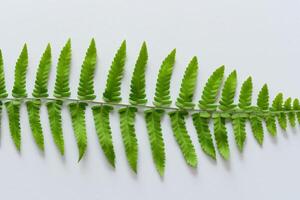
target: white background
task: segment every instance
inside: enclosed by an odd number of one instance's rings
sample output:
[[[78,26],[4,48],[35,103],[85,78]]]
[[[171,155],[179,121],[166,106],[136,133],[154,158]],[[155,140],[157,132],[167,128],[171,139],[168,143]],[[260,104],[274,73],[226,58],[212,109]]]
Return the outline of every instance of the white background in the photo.
[[[147,96],[151,105],[154,92],[155,80],[161,61],[173,48],[177,47],[177,57],[171,87],[172,99],[176,99],[184,69],[193,55],[198,56],[200,66],[195,101],[199,100],[203,85],[207,78],[216,67],[225,64],[227,74],[237,68],[239,84],[249,76],[253,76],[255,97],[264,83],[268,83],[272,100],[277,92],[284,92],[285,96],[299,97],[300,13],[299,15],[300,1],[261,0],[243,1],[238,0],[216,1],[192,0],[194,1],[160,0],[88,0],[84,1],[70,0],[43,1],[37,0],[6,0],[0,2],[0,48],[3,50],[8,91],[12,90],[14,64],[24,42],[27,42],[29,49],[29,68],[27,76],[29,95],[33,88],[35,73],[40,56],[48,42],[52,43],[53,55],[53,65],[49,86],[51,95],[53,90],[56,63],[60,49],[69,37],[72,39],[73,59],[71,78],[72,97],[76,97],[81,62],[91,38],[96,39],[99,56],[95,80],[95,90],[99,100],[103,94],[106,76],[113,56],[123,39],[127,40],[128,53],[125,76],[123,80],[122,91],[123,101],[127,103],[131,74],[141,43],[147,41],[149,52],[149,63],[147,73]],[[41,115],[45,138],[45,155],[40,154],[34,143],[29,129],[26,109],[23,105],[21,112],[22,144],[21,155],[16,152],[9,134],[6,112],[3,113],[0,148],[0,199],[74,199],[106,199],[232,199],[299,199],[300,159],[300,132],[299,127],[284,132],[279,129],[277,138],[273,139],[266,132],[264,144],[262,148],[256,143],[247,123],[247,140],[244,153],[240,155],[234,142],[231,124],[227,124],[231,151],[230,161],[224,162],[218,154],[217,162],[213,162],[201,151],[191,119],[187,119],[187,125],[199,158],[199,166],[197,170],[192,170],[185,164],[171,131],[168,116],[163,119],[163,130],[166,147],[166,171],[163,180],[159,177],[153,165],[143,115],[138,115],[136,125],[139,148],[138,175],[134,175],[129,168],[125,157],[119,129],[119,119],[116,111],[111,116],[111,122],[116,155],[116,170],[112,169],[107,163],[98,143],[92,118],[92,112],[88,109],[86,114],[88,133],[88,150],[83,161],[77,164],[77,150],[68,110],[64,107],[63,114],[66,157],[62,159],[55,147],[50,133],[46,110],[44,106]]]

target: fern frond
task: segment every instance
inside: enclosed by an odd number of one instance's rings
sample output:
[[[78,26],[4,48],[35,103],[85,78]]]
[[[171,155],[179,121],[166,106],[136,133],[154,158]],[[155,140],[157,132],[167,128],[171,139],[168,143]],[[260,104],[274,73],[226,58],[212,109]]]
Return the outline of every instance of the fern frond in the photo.
[[[91,100],[95,99],[94,88],[94,75],[96,66],[97,58],[97,53],[95,41],[96,40],[92,39],[86,53],[81,69],[79,85],[78,90],[78,98],[81,100]]]
[[[216,115],[213,119],[214,125],[214,133],[217,146],[218,149],[222,157],[226,160],[228,160],[230,155],[229,145],[228,143],[227,132],[225,124],[225,118]]]
[[[280,93],[274,98],[272,105],[272,110],[275,111],[282,111],[283,109],[283,95],[284,94]],[[277,117],[280,127],[284,130],[286,130],[287,126],[287,122],[286,115],[285,113],[279,113],[278,115],[277,113]]]
[[[2,52],[0,49],[0,98],[6,98],[8,95],[5,84],[4,66],[2,65],[4,65],[3,60]]]
[[[126,156],[129,164],[132,170],[136,173],[137,173],[137,169],[138,149],[138,145],[136,136],[135,131],[134,123],[137,110],[137,108],[133,107],[125,107],[127,108],[122,108],[119,110],[120,118],[120,126],[123,142],[125,149]]]
[[[216,160],[216,155],[215,148],[213,143],[212,136],[209,129],[209,118],[203,117],[198,113],[196,113],[192,115],[194,125],[197,133],[198,139],[199,142],[203,151],[209,156],[215,160]]]
[[[63,101],[52,101],[47,103],[48,117],[51,131],[54,142],[59,151],[61,155],[64,155],[64,140],[62,128],[62,120],[61,113]]]
[[[12,139],[15,145],[16,149],[20,152],[21,148],[21,137],[20,118],[20,101],[9,101],[5,103],[5,104],[8,116],[9,123],[9,127]]]
[[[192,103],[194,94],[195,86],[196,88],[198,69],[198,64],[197,57],[193,57],[185,71],[184,76],[181,83],[180,92],[176,102],[176,106],[179,108],[184,109],[189,109],[194,107],[194,103]]]
[[[38,71],[37,69],[35,84],[32,96],[39,98],[44,97],[48,97],[48,87],[47,89],[49,75],[51,66],[51,48],[50,44],[48,44],[43,54],[39,64]]]
[[[107,102],[113,102],[117,103],[121,101],[121,82],[123,75],[126,56],[126,41],[124,40],[121,45],[116,54],[111,65],[110,70],[108,74],[105,91],[104,91],[103,95],[103,99]]]
[[[78,162],[81,160],[84,155],[86,151],[87,145],[87,136],[86,132],[85,115],[85,111],[87,104],[85,103],[71,103],[69,105],[71,116],[73,129],[74,131],[78,149],[79,155]]]
[[[223,111],[228,111],[232,110],[237,106],[235,105],[234,104],[234,100],[237,84],[237,75],[235,69],[228,77],[225,82],[223,87],[221,99],[219,103],[219,109]]]
[[[285,111],[289,111],[287,115],[288,119],[288,120],[293,128],[294,127],[296,126],[296,118],[295,114],[292,109],[292,99],[289,97],[284,103],[284,109]]]
[[[104,106],[96,106],[92,107],[96,131],[100,145],[108,161],[111,165],[111,166],[115,167],[115,154],[113,145],[112,136],[109,119],[109,114],[113,108],[110,106],[102,105]]]
[[[12,92],[12,96],[16,98],[18,98],[27,97],[26,86],[26,75],[28,64],[28,55],[27,46],[25,43],[22,50],[16,63],[15,70],[14,84]]]
[[[216,110],[217,106],[218,105],[215,105],[216,100],[222,81],[224,74],[224,66],[222,66],[213,72],[213,73],[209,78],[205,85],[204,90],[203,90],[201,99],[199,102],[199,107],[203,110],[207,110],[212,111]]]
[[[37,145],[41,151],[44,151],[44,139],[43,132],[40,119],[40,114],[41,102],[40,100],[36,100],[34,101],[30,101],[26,102],[29,119],[29,122],[33,136],[34,139]]]
[[[146,43],[144,42],[140,50],[140,52],[137,60],[135,66],[131,81],[129,102],[134,105],[141,105],[146,103],[147,102],[145,90],[145,73],[147,65],[148,57],[148,53]]]
[[[184,111],[177,111],[169,113],[171,121],[171,125],[173,130],[174,135],[183,155],[188,165],[192,167],[197,167],[197,157],[194,146],[188,133],[186,128],[185,121],[185,117],[188,113]]]
[[[56,76],[54,93],[54,97],[59,98],[65,98],[70,96],[69,80],[71,61],[71,40],[69,39],[61,51],[57,65],[57,69]]]
[[[152,153],[152,157],[159,175],[162,176],[164,175],[165,165],[165,145],[163,139],[161,125],[161,119],[163,115],[163,114],[162,110],[159,110],[151,109],[146,111],[145,112],[145,118],[147,126],[148,134]]]
[[[174,65],[175,64],[175,60],[176,50],[174,49],[164,60],[161,65],[160,68],[158,75],[158,77],[156,82],[156,86],[155,95],[153,103],[155,106],[160,107],[169,106],[171,103],[172,102],[170,98],[170,83]]]

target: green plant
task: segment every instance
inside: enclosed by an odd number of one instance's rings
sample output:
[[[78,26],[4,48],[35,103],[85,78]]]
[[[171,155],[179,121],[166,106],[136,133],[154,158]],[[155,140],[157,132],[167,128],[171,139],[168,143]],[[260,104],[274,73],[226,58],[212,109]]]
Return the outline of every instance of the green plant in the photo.
[[[234,101],[237,87],[237,75],[236,71],[231,72],[226,79],[222,88],[225,67],[221,66],[212,73],[205,85],[197,109],[193,101],[194,91],[196,87],[198,70],[198,62],[196,57],[192,58],[185,71],[176,103],[176,107],[171,107],[170,86],[173,68],[175,63],[176,50],[171,51],[162,63],[158,75],[153,105],[146,105],[147,101],[145,86],[145,75],[148,58],[147,45],[143,43],[136,62],[131,81],[129,100],[129,104],[121,104],[121,82],[124,72],[126,56],[126,42],[123,41],[112,62],[108,75],[105,89],[103,96],[104,101],[95,101],[96,96],[94,90],[94,73],[97,61],[97,52],[95,42],[93,38],[87,50],[82,66],[77,95],[77,99],[70,99],[69,79],[71,64],[71,40],[67,41],[60,54],[57,65],[55,86],[53,94],[54,97],[49,97],[47,88],[51,62],[51,48],[49,43],[41,58],[36,75],[35,85],[31,97],[27,97],[26,86],[26,73],[28,65],[28,54],[26,43],[16,63],[14,83],[12,94],[12,98],[8,98],[8,94],[5,87],[5,80],[2,55],[0,50],[0,97],[1,111],[4,103],[8,114],[10,131],[14,144],[19,152],[21,148],[20,107],[24,101],[26,103],[33,137],[39,149],[44,152],[44,141],[43,130],[40,120],[40,109],[44,102],[46,103],[51,131],[54,141],[60,153],[64,156],[64,145],[61,110],[64,104],[68,105],[78,149],[78,162],[84,156],[87,146],[87,134],[85,118],[85,109],[91,105],[96,131],[100,145],[109,163],[115,167],[115,154],[109,116],[114,108],[119,107],[120,127],[122,137],[128,162],[133,171],[137,173],[138,145],[135,130],[135,118],[138,111],[143,109],[154,163],[160,175],[163,176],[165,167],[165,148],[161,126],[161,119],[168,112],[175,140],[178,144],[186,163],[192,167],[196,167],[198,162],[195,149],[186,127],[185,119],[191,115],[202,150],[213,159],[216,159],[216,148],[224,160],[229,159],[230,153],[227,135],[226,122],[232,122],[236,144],[239,150],[243,151],[246,135],[245,122],[249,121],[255,138],[259,144],[263,144],[264,134],[263,123],[265,123],[268,131],[274,137],[277,131],[276,120],[278,120],[280,127],[285,130],[288,120],[293,128],[296,124],[296,119],[300,124],[300,104],[298,99],[287,98],[284,102],[282,92],[277,95],[270,107],[268,87],[264,85],[259,93],[256,106],[252,105],[252,77],[248,78],[242,85],[237,105]],[[209,127],[209,121],[213,121],[213,137]],[[222,87],[220,100],[217,98]],[[215,147],[213,139],[217,142]]]

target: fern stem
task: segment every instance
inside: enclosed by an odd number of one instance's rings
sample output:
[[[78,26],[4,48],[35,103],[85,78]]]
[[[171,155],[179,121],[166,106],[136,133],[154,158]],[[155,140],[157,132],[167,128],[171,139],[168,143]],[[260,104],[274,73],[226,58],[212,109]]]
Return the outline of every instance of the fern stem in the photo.
[[[300,110],[285,110],[273,111],[271,110],[259,111],[248,110],[250,111],[242,110],[223,111],[217,110],[213,110],[215,111],[209,110],[199,109],[189,108],[183,109],[185,108],[180,108],[169,106],[161,106],[143,105],[141,104],[137,105],[133,105],[125,103],[106,102],[102,101],[88,100],[83,100],[71,98],[61,98],[47,97],[39,98],[29,97],[26,97],[22,98],[0,98],[0,102],[13,101],[21,101],[21,102],[41,100],[42,102],[55,101],[61,101],[71,103],[85,103],[95,105],[106,105],[120,107],[133,107],[145,109],[157,109],[173,111],[179,111],[177,110],[197,113],[206,113],[213,114],[217,113],[222,114],[226,113],[227,114],[255,114],[259,115],[268,114],[275,114],[286,113],[284,114],[293,113],[300,113]]]

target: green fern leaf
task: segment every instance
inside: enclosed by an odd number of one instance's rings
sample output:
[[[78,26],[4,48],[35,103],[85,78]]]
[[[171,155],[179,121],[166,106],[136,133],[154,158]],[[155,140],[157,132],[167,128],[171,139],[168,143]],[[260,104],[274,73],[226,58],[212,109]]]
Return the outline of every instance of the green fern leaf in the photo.
[[[209,78],[205,85],[202,95],[201,99],[199,102],[199,107],[203,110],[207,110],[212,111],[216,110],[217,106],[215,103],[222,81],[224,74],[224,66],[222,66],[213,72],[213,73]]]
[[[6,108],[8,116],[10,132],[11,132],[11,136],[17,150],[20,152],[21,148],[21,137],[20,118],[20,101],[10,101],[5,103]]]
[[[29,121],[33,136],[34,139],[37,145],[41,151],[44,151],[44,138],[41,124],[40,117],[40,113],[41,101],[39,100],[35,100],[37,101],[30,101],[26,102],[29,117]]]
[[[15,70],[14,84],[12,92],[12,96],[16,98],[18,98],[27,97],[26,88],[26,75],[28,64],[28,57],[27,46],[25,43],[22,50],[16,63]]]
[[[74,131],[78,149],[79,153],[78,163],[81,160],[86,151],[87,145],[87,136],[86,132],[85,115],[85,111],[87,104],[85,103],[71,103],[69,105],[71,116],[73,129]]]
[[[216,160],[216,155],[215,148],[213,143],[212,136],[209,129],[209,118],[201,117],[199,113],[196,113],[192,115],[193,121],[194,126],[195,126],[199,142],[203,151],[209,156],[215,160]]]
[[[137,169],[138,149],[138,145],[136,136],[135,131],[134,123],[137,110],[137,108],[133,107],[127,107],[119,110],[120,118],[120,127],[126,155],[128,162],[132,170],[136,173],[137,173]]]
[[[62,101],[52,101],[47,103],[48,116],[49,120],[50,126],[51,131],[54,142],[58,149],[61,155],[64,155],[64,141],[62,127],[62,119],[61,115],[62,105],[63,104]]]
[[[175,49],[165,58],[160,67],[156,84],[156,88],[154,100],[153,104],[158,107],[160,107],[169,106],[171,103],[172,102],[170,98],[170,83],[174,65],[175,63],[175,59],[176,51]]]
[[[238,103],[239,108],[243,110],[247,110],[251,108],[252,96],[253,86],[252,82],[252,78],[250,77],[248,77],[244,83],[242,85],[239,97],[239,105]]]
[[[247,116],[239,114],[234,114],[232,117],[233,130],[236,144],[241,153],[243,151],[246,138],[246,120]],[[248,77],[244,82],[242,85],[239,97],[239,101],[238,105],[239,109],[244,110],[248,110],[251,108],[252,96],[252,92],[253,88],[252,79],[251,77]]]
[[[78,89],[78,99],[83,100],[91,100],[95,99],[94,88],[94,74],[96,66],[97,56],[95,41],[93,38],[87,50],[81,69],[80,79]],[[79,157],[78,161],[80,161],[84,155],[86,151],[87,145],[87,138],[85,116],[85,111],[87,104],[85,103],[71,103],[69,106],[72,120],[72,124],[74,131],[78,149],[79,153]]]
[[[161,123],[161,119],[163,115],[163,114],[162,110],[151,109],[146,111],[145,112],[145,116],[147,127],[150,143],[152,153],[152,157],[155,164],[157,170],[161,177],[162,176],[164,175],[165,163],[165,147],[162,135]]]
[[[262,145],[264,138],[264,133],[262,123],[262,118],[259,116],[251,116],[250,119],[251,128],[255,138],[260,145]],[[269,109],[269,93],[268,88],[266,84],[264,84],[259,93],[258,96],[257,100],[257,104],[258,110],[265,111]],[[269,125],[266,126],[270,126],[270,123]]]
[[[55,83],[54,96],[57,98],[65,98],[70,96],[69,80],[71,61],[71,40],[69,39],[61,51],[58,62],[57,66],[56,79]]]
[[[217,145],[217,147],[220,153],[225,160],[229,159],[229,148],[227,132],[225,124],[226,118],[221,115],[215,115],[214,122],[214,132],[215,138]],[[234,105],[234,99],[237,83],[237,78],[236,71],[233,71],[228,77],[225,82],[222,92],[219,108],[220,110],[225,111],[230,111],[234,109],[236,105]]]
[[[213,119],[214,125],[214,133],[217,146],[218,149],[222,157],[226,160],[230,159],[229,158],[230,152],[228,143],[227,132],[225,124],[225,118],[219,116],[215,116]]]
[[[236,105],[234,105],[234,98],[236,90],[237,84],[237,76],[236,71],[233,71],[228,77],[225,82],[222,92],[222,96],[221,99],[219,103],[220,104],[219,106],[220,110],[225,111],[229,111],[234,109]]]
[[[86,55],[81,68],[80,80],[78,90],[78,98],[81,100],[91,100],[95,99],[94,88],[94,75],[96,66],[97,58],[97,54],[95,41],[93,38],[90,43],[90,45],[86,53]]]
[[[140,52],[137,60],[135,66],[133,74],[131,81],[129,102],[134,105],[141,105],[146,104],[147,101],[145,91],[145,73],[148,59],[148,55],[146,43],[144,42],[140,50]]]
[[[268,89],[267,84],[264,84],[264,85],[260,91],[258,95],[257,102],[257,104],[258,108],[259,108],[264,111],[269,109],[269,93]]]
[[[106,102],[112,102],[117,103],[121,101],[121,81],[123,77],[125,61],[126,57],[126,41],[123,41],[114,58],[109,71],[107,79],[105,92],[103,93],[103,97]]]
[[[51,64],[51,49],[50,44],[48,44],[45,51],[44,52],[40,61],[38,69],[36,75],[35,86],[32,95],[37,98],[47,97],[48,95],[48,91],[47,87],[50,70]],[[39,100],[32,100],[34,101],[30,101],[26,102],[27,106],[28,113],[30,126],[32,131],[33,137],[37,145],[41,151],[44,151],[44,138],[41,124],[40,119],[40,113],[41,101]]]
[[[94,121],[99,142],[102,149],[107,159],[112,166],[115,167],[115,154],[113,145],[112,136],[109,119],[109,114],[113,108],[110,106],[102,105],[104,106],[95,106],[91,109],[93,110]]]
[[[246,118],[244,117],[239,117],[241,116],[234,117],[233,115],[232,120],[233,128],[235,139],[235,141],[240,152],[242,152],[244,148],[244,144],[246,139],[246,128],[245,130],[246,124]]]
[[[288,115],[288,120],[293,128],[294,127],[296,126],[296,117],[294,111],[293,113],[291,102],[292,104],[292,100],[293,99],[289,98],[284,102],[284,107],[285,111],[288,111],[287,117]]]
[[[274,115],[269,115],[267,116],[266,117],[266,126],[268,131],[272,136],[276,136],[277,133],[276,120]]]
[[[250,118],[250,122],[251,128],[255,138],[260,145],[262,145],[263,141],[263,137],[264,135],[263,130],[262,119],[259,117],[255,116],[251,116]]]
[[[197,157],[194,146],[189,135],[188,134],[185,123],[185,117],[188,113],[184,111],[177,111],[169,113],[171,120],[171,124],[173,131],[175,137],[178,144],[187,163],[189,165],[192,167],[197,167]]]
[[[0,98],[6,98],[8,95],[5,84],[4,68],[3,65],[4,65],[3,62],[2,52],[0,49]]]
[[[299,125],[300,123],[300,104],[298,99],[296,99],[298,98],[294,99],[293,104],[293,110],[296,111],[296,115],[298,123]]]
[[[272,110],[275,111],[282,111],[283,109],[283,94],[281,93],[279,93],[275,98],[273,101],[272,106]],[[281,112],[277,114],[277,118],[280,126],[283,130],[286,130],[287,126],[287,123],[286,114]]]
[[[48,97],[48,87],[47,89],[49,75],[51,66],[51,49],[50,44],[48,44],[45,51],[44,52],[40,61],[38,69],[36,75],[35,86],[33,91],[32,96],[39,98],[44,97]]]
[[[177,107],[183,109],[189,109],[194,107],[194,103],[192,103],[194,94],[194,89],[195,91],[197,81],[198,65],[197,57],[193,57],[185,71],[183,79],[181,85],[179,96],[177,99],[176,104]]]

